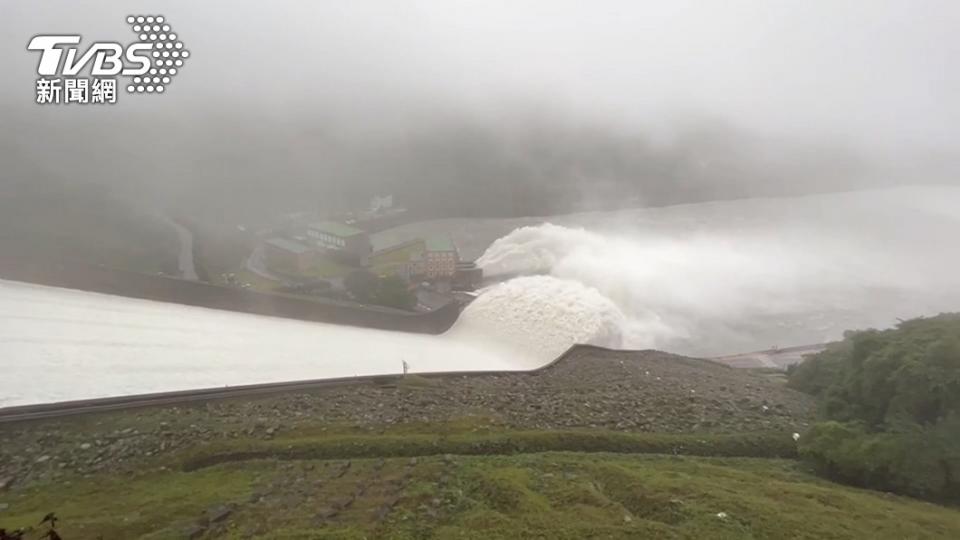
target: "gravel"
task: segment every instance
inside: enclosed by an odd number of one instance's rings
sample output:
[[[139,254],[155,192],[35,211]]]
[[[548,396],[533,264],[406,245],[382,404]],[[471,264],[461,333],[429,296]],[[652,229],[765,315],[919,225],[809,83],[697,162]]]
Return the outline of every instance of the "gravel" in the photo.
[[[774,376],[656,351],[608,351],[583,348],[539,372],[445,377],[441,378],[410,376],[393,384],[366,383],[325,388],[305,393],[219,401],[195,405],[162,407],[0,426],[0,490],[22,487],[37,481],[110,470],[130,470],[142,467],[147,459],[215,440],[245,438],[270,439],[301,428],[323,431],[330,427],[348,427],[377,433],[397,424],[446,422],[473,416],[486,419],[491,427],[523,429],[599,428],[635,432],[699,432],[802,431],[812,418],[813,399],[787,388]]]

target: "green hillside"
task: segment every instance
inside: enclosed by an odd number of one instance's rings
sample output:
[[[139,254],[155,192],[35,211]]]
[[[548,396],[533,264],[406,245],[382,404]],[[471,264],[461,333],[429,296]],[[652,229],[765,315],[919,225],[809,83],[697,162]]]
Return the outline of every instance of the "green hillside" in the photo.
[[[832,484],[805,471],[798,462],[787,459],[735,457],[692,457],[682,453],[715,445],[718,454],[784,452],[784,437],[744,437],[738,442],[730,438],[634,434],[635,454],[616,433],[589,432],[595,449],[608,445],[619,452],[540,451],[525,453],[523,447],[497,448],[489,443],[498,440],[550,441],[558,448],[579,446],[583,441],[553,432],[498,433],[480,434],[460,424],[439,427],[447,436],[405,428],[374,435],[292,433],[279,438],[238,438],[161,458],[138,458],[138,466],[88,476],[65,476],[0,497],[7,507],[0,517],[6,528],[36,526],[47,512],[56,511],[61,520],[58,529],[63,538],[319,538],[569,538],[956,538],[960,533],[960,511],[907,498]],[[507,454],[466,455],[443,452],[453,448],[512,452]],[[678,453],[640,454],[658,444]],[[38,536],[45,528],[37,526],[31,534]]]

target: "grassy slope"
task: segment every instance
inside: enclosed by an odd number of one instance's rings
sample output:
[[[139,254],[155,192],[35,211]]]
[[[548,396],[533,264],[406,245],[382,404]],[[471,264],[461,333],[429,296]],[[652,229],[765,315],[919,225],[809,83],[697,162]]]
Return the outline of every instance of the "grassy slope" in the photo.
[[[512,449],[530,452],[505,455],[442,455],[438,453],[511,437],[509,433],[479,434],[461,430],[430,429],[431,434],[447,430],[447,436],[433,440],[426,430],[407,427],[361,437],[340,433],[293,433],[271,440],[235,439],[144,462],[134,473],[104,473],[88,477],[68,477],[57,485],[34,485],[20,492],[0,495],[9,508],[0,515],[3,527],[18,527],[37,523],[43,514],[55,509],[63,520],[60,532],[68,540],[83,538],[179,538],[213,507],[235,504],[229,518],[208,528],[205,537],[342,538],[386,537],[395,538],[950,538],[960,537],[960,510],[832,484],[802,471],[795,461],[764,458],[720,458],[599,452],[543,452],[544,445]],[[553,432],[526,432],[514,434],[520,440],[561,441],[555,448],[575,448],[583,441]],[[656,451],[670,437],[658,434],[631,434],[637,451]],[[621,434],[593,432],[594,449],[626,450]],[[227,456],[229,460],[211,460],[208,466],[197,466],[197,456]],[[247,460],[238,451],[260,450]],[[717,438],[718,452],[732,444]]]

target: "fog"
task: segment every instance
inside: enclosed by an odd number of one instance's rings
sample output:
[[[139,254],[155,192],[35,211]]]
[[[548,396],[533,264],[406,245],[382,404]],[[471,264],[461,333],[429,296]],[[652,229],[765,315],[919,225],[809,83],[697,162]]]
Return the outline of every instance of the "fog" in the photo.
[[[37,182],[102,183],[138,202],[210,219],[236,220],[288,210],[351,206],[376,193],[390,193],[424,217],[545,215],[587,209],[666,204],[762,195],[821,192],[902,183],[956,182],[960,73],[956,65],[960,8],[950,1],[710,2],[471,2],[467,1],[249,2],[95,2],[46,1],[5,3],[0,21],[0,116],[0,186]],[[193,55],[163,95],[121,95],[115,107],[35,105],[36,53],[25,50],[31,36],[41,33],[81,33],[85,40],[134,40],[124,17],[160,9]]]
[[[956,309],[956,262],[940,248],[956,237],[955,191],[960,183],[960,53],[960,5],[950,1],[504,2],[363,0],[354,2],[95,2],[7,2],[0,18],[0,248],[29,246],[147,272],[177,274],[177,235],[168,224],[171,217],[191,227],[204,273],[240,272],[259,234],[286,212],[357,210],[374,195],[392,194],[413,225],[377,235],[378,246],[406,237],[451,234],[467,259],[479,258],[487,273],[538,273],[487,291],[464,314],[463,328],[481,328],[485,340],[553,356],[555,348],[580,340],[708,355],[835,339],[847,328],[890,325],[899,317]],[[137,38],[125,22],[128,14],[163,15],[192,54],[163,95],[120,94],[115,106],[36,105],[37,53],[25,50],[31,36],[44,33],[81,33],[86,44],[96,40],[130,42]]]

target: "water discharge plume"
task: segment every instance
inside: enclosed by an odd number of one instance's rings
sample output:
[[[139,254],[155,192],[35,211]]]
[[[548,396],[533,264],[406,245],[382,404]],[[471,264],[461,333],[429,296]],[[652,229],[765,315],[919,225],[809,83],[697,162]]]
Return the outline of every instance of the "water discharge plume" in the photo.
[[[617,348],[623,345],[622,331],[627,325],[626,319],[618,307],[609,299],[596,290],[576,281],[559,279],[548,276],[526,276],[491,286],[464,310],[457,324],[447,336],[465,343],[474,343],[483,348],[499,347],[512,359],[524,358],[530,368],[542,365],[545,359],[553,359],[575,343],[582,343]]]
[[[580,228],[571,228],[545,223],[541,225],[521,227],[494,241],[478,260],[477,264],[483,268],[485,277],[494,277],[503,275],[549,273],[555,265],[573,249],[579,246],[587,246],[592,239],[591,234]]]
[[[958,309],[959,278],[942,270],[956,265],[955,256],[937,247],[939,240],[957,227],[958,210],[943,203],[944,197],[957,202],[959,190],[910,190],[909,204],[900,204],[895,197],[906,193],[880,192],[795,199],[789,207],[777,201],[740,201],[576,218],[589,223],[589,230],[568,219],[569,227],[549,223],[520,227],[493,242],[478,261],[487,276],[510,278],[517,275],[540,274],[537,279],[517,278],[507,281],[500,295],[479,298],[487,303],[484,309],[494,313],[510,312],[514,306],[538,306],[542,311],[536,316],[525,312],[526,319],[545,321],[601,306],[606,323],[620,325],[616,333],[604,326],[606,334],[618,334],[625,348],[658,348],[686,354],[711,355],[780,346],[815,343],[839,338],[844,329],[894,325],[896,319]],[[549,339],[567,342],[558,329]],[[830,207],[843,202],[839,213]]]
[[[779,249],[780,243],[744,235],[735,239],[701,234],[682,239],[638,233],[630,237],[595,233],[582,229],[546,224],[521,228],[494,242],[478,262],[492,275],[549,273],[536,278],[520,278],[509,281],[502,288],[511,292],[496,298],[481,296],[487,303],[502,302],[494,311],[511,311],[509,305],[536,305],[542,309],[539,320],[548,321],[568,312],[588,312],[600,305],[619,315],[608,321],[621,325],[617,332],[626,348],[643,348],[676,346],[699,335],[715,335],[719,329],[715,327],[706,332],[704,327],[719,319],[735,321],[747,316],[781,315],[804,310],[809,291],[802,291],[816,273],[820,276],[816,286],[822,289],[831,286],[829,277],[815,261],[796,250]]]

